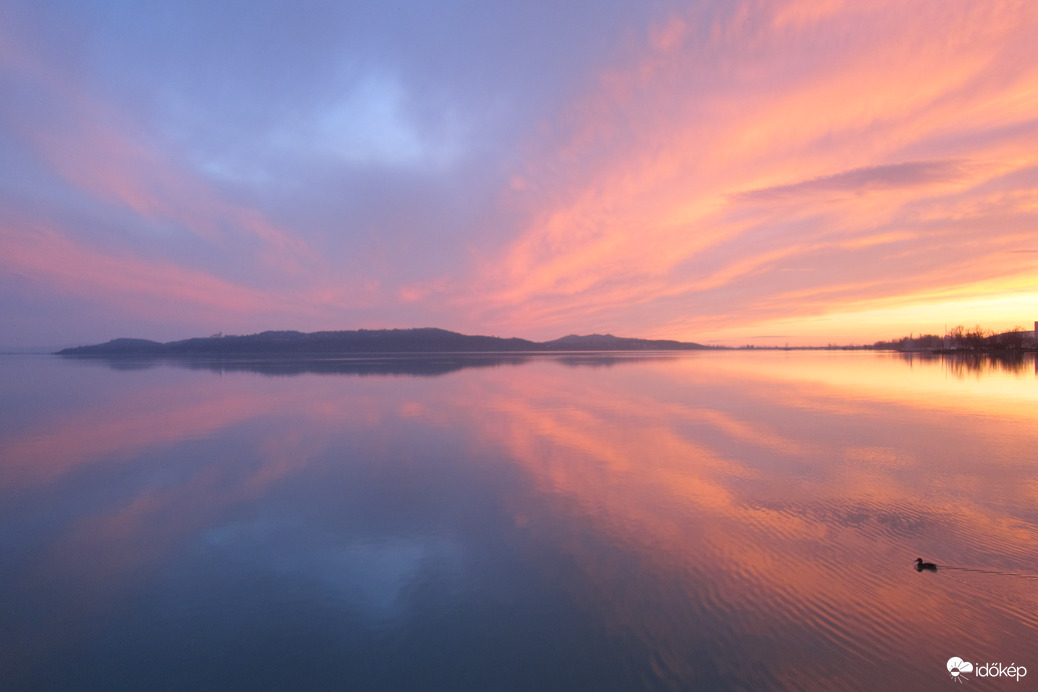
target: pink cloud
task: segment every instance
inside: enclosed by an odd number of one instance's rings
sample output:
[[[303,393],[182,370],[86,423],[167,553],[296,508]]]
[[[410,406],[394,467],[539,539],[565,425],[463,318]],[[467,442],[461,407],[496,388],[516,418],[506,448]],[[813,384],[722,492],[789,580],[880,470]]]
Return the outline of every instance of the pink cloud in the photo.
[[[54,229],[8,224],[0,229],[0,267],[10,274],[21,276],[35,285],[57,293],[102,301],[129,313],[143,316],[154,315],[159,308],[169,317],[182,311],[192,315],[200,313],[235,314],[264,312],[274,310],[287,311],[294,307],[290,301],[270,295],[266,292],[230,282],[204,272],[182,267],[167,261],[142,259],[127,253],[109,253],[80,245]]]
[[[129,210],[149,222],[171,222],[216,246],[234,245],[241,253],[243,240],[259,241],[254,253],[266,268],[291,275],[323,265],[323,259],[298,235],[277,227],[256,210],[227,200],[207,182],[137,123],[128,119],[121,110],[90,92],[77,78],[51,63],[26,46],[16,43],[8,34],[0,48],[0,65],[33,85],[40,98],[51,101],[55,116],[43,122],[11,119],[6,125],[16,130],[22,141],[29,145],[53,173],[96,200]]]
[[[691,320],[707,330],[752,316],[819,315],[884,301],[915,299],[942,286],[968,288],[1007,274],[1024,286],[1038,274],[1027,256],[1008,257],[1005,251],[1025,243],[1038,222],[1033,185],[1004,191],[997,182],[1038,164],[1038,139],[1028,128],[1006,129],[1038,118],[1038,49],[1031,38],[1038,29],[1038,9],[964,2],[951,13],[944,4],[773,3],[742,5],[717,20],[693,12],[678,14],[646,36],[643,52],[625,67],[608,72],[542,133],[512,194],[527,208],[529,223],[502,256],[487,259],[472,291],[490,301],[487,318],[536,330],[570,321],[613,319],[613,325],[671,323],[675,309],[703,317]]]
[[[424,257],[413,251],[428,228],[421,213],[407,214],[404,225],[367,221],[339,235],[327,218],[295,228],[280,218],[314,219],[296,209],[278,218],[229,195],[189,161],[189,155],[93,89],[89,82],[17,35],[2,36],[0,65],[53,108],[46,122],[0,114],[20,144],[94,214],[82,227],[63,219],[8,226],[0,240],[11,252],[2,265],[52,291],[94,296],[139,316],[156,300],[183,315],[290,315],[317,329],[333,327],[352,309],[391,327],[420,313],[441,316],[454,328],[535,337],[596,330],[705,340],[739,324],[846,314],[945,295],[986,295],[997,278],[1012,277],[1013,290],[1030,291],[1038,272],[1026,250],[1038,221],[1037,183],[1027,172],[1038,169],[1038,43],[1038,9],[978,2],[861,3],[766,0],[678,10],[616,48],[611,60],[559,109],[538,124],[487,210],[485,239],[466,229]],[[171,234],[169,245],[135,234],[132,245],[177,253],[178,261],[141,260],[134,251],[107,251],[91,242],[87,223],[105,226],[107,248],[144,228]],[[206,272],[175,241],[229,260],[224,268],[206,257]],[[59,262],[28,255],[53,247]],[[458,207],[461,227],[469,223],[471,209]],[[988,322],[984,314],[963,315],[963,322]]]

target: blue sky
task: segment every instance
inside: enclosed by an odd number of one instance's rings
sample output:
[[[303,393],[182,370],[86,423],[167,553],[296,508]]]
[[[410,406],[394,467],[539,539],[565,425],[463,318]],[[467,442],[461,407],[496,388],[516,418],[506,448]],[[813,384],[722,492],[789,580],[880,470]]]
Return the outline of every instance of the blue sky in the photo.
[[[960,323],[1006,328],[1038,317],[1038,160],[1037,12],[1028,3],[964,3],[718,2],[179,2],[9,2],[0,12],[0,345],[89,343],[120,336],[172,339],[210,333],[426,326],[539,339],[592,331],[724,343],[867,341]]]

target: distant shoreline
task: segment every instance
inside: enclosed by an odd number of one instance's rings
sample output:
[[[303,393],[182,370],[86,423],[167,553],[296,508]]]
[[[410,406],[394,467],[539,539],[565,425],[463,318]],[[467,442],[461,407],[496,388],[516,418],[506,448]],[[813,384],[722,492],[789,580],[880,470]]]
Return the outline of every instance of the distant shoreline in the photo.
[[[323,356],[375,354],[466,353],[538,353],[592,351],[683,351],[724,349],[687,342],[616,337],[612,335],[571,335],[550,341],[536,342],[523,339],[467,335],[434,328],[336,331],[305,333],[290,331],[271,331],[245,336],[216,336],[163,343],[140,339],[120,338],[101,344],[62,349],[55,354],[65,356],[136,357],[188,357],[197,356],[216,357]]]
[[[536,342],[524,339],[462,334],[436,328],[325,331],[308,333],[293,331],[270,331],[244,336],[218,335],[163,343],[144,339],[120,338],[103,343],[62,349],[54,353],[61,356],[118,358],[269,357],[332,357],[352,355],[496,353],[495,354],[698,351],[865,351],[928,355],[1006,355],[1035,352],[1036,348],[1032,344],[1009,346],[989,343],[975,346],[954,348],[898,347],[898,342],[878,342],[874,344],[810,346],[717,346],[688,342],[619,337],[608,334],[571,335],[550,341]]]

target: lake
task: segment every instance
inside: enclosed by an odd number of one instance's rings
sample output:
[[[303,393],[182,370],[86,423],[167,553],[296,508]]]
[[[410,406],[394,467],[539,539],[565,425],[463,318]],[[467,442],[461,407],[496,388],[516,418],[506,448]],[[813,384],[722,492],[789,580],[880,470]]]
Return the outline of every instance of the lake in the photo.
[[[154,363],[0,356],[0,688],[7,690],[761,690],[951,689],[950,657],[972,662],[971,689],[1031,689],[1038,678],[1038,375],[1033,354],[1010,359],[911,356],[875,352],[765,351],[526,355],[437,355],[312,361]],[[979,674],[988,663],[1027,668],[1022,679]],[[916,557],[939,564],[937,572],[915,570]]]

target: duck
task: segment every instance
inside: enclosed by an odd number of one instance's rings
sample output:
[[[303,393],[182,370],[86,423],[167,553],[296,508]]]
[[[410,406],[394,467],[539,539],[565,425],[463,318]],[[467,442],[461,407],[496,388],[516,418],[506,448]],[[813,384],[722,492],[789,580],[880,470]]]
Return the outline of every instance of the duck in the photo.
[[[938,568],[936,564],[927,562],[924,562],[922,558],[916,558],[916,569],[918,572],[927,571],[931,571],[936,572]]]

